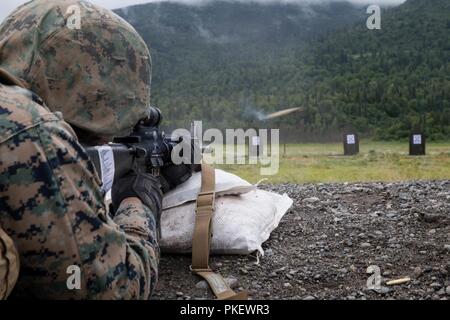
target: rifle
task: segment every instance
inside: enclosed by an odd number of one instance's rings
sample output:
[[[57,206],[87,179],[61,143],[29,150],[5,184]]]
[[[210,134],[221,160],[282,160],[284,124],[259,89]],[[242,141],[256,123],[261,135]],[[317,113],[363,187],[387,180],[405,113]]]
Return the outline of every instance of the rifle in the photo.
[[[161,112],[158,108],[150,107],[148,117],[139,121],[129,136],[114,138],[112,143],[103,146],[91,147],[86,148],[87,153],[92,161],[103,183],[102,191],[106,193],[112,188],[113,182],[128,174],[133,171],[139,173],[149,173],[160,178],[163,192],[165,193],[188,180],[192,175],[192,173],[200,171],[200,164],[194,164],[195,152],[198,152],[198,142],[195,136],[191,136],[190,149],[191,147],[191,161],[187,161],[180,164],[174,164],[172,160],[172,152],[177,145],[181,143],[186,143],[184,138],[180,137],[176,139],[167,138],[164,132],[159,129],[162,120],[162,116]]]

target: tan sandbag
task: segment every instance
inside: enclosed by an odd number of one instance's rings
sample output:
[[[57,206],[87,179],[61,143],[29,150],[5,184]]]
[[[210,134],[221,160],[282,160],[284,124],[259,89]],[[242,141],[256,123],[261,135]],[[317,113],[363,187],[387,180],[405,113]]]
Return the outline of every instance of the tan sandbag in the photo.
[[[192,174],[194,175],[187,181],[173,190],[164,195],[163,204],[163,210],[165,210],[183,205],[196,200],[201,188],[202,176],[202,172]],[[215,169],[215,184],[214,188],[216,197],[236,195],[244,194],[257,189],[257,186],[253,185],[237,176],[219,169]]]
[[[8,298],[14,287],[17,281],[19,274],[19,256],[12,239],[0,228],[0,300],[4,300]]]

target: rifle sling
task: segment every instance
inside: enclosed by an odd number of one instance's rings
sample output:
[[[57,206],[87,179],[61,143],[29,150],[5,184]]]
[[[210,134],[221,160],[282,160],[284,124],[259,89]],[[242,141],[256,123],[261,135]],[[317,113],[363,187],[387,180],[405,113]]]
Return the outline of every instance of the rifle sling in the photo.
[[[197,198],[196,217],[192,245],[192,262],[191,271],[195,274],[205,279],[211,288],[218,300],[246,300],[248,295],[246,291],[237,293],[232,290],[220,274],[213,272],[209,266],[210,247],[212,234],[212,218],[215,205],[215,169],[203,163],[202,168],[202,183],[201,190]]]

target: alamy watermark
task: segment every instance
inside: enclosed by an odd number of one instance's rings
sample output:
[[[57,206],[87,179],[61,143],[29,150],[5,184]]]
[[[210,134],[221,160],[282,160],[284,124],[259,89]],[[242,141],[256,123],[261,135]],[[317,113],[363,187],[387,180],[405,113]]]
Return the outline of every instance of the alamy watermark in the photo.
[[[372,265],[367,268],[366,273],[371,275],[368,279],[366,285],[367,285],[367,289],[377,291],[381,289],[381,285],[382,281],[380,266]]]
[[[264,176],[269,176],[276,175],[279,170],[280,160],[279,129],[250,129],[246,130],[242,129],[226,129],[224,134],[221,130],[213,128],[203,131],[202,121],[196,121],[193,125],[195,133],[186,129],[177,129],[172,134],[173,138],[181,137],[185,143],[181,143],[175,146],[172,152],[171,157],[172,162],[177,165],[184,164],[198,164],[205,163],[213,165],[217,164],[238,165],[260,165],[260,174]],[[213,151],[207,156],[202,158],[202,143],[210,143],[209,146]],[[202,142],[198,144],[194,144],[194,151],[188,141],[196,140]]]
[[[381,10],[380,6],[376,5],[370,5],[367,9],[366,13],[370,15],[366,21],[366,25],[369,30],[380,30],[381,28]]]
[[[67,14],[69,15],[67,19],[66,25],[68,29],[75,30],[80,30],[81,28],[81,8],[77,5],[72,5],[67,8],[66,13]]]
[[[81,269],[79,266],[75,265],[71,265],[66,269],[66,273],[69,275],[66,282],[66,287],[67,285],[68,290],[81,290]]]

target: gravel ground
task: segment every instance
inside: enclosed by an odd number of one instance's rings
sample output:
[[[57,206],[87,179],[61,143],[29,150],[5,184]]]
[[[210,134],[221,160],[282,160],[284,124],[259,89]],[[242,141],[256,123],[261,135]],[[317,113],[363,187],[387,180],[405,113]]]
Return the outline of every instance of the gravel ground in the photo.
[[[450,299],[450,181],[424,182],[408,183],[318,184],[293,185],[289,184],[264,186],[265,189],[288,194],[294,200],[294,204],[264,246],[265,254],[258,262],[256,255],[211,257],[211,266],[220,272],[236,290],[248,289],[251,299],[349,299]],[[160,267],[160,280],[154,299],[213,299],[212,295],[204,282],[189,272],[190,256],[163,254]],[[367,280],[371,275],[366,272],[371,264],[380,268],[382,285],[375,290],[367,288]],[[410,281],[400,285],[387,285],[386,281],[409,277]]]

